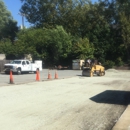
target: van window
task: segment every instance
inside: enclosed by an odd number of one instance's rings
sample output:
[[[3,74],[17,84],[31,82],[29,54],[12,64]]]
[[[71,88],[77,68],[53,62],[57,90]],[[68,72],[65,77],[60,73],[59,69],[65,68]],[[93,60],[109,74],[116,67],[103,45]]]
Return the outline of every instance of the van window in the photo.
[[[27,64],[29,64],[29,61],[26,61]]]
[[[24,60],[22,63],[22,65],[25,65],[26,64]]]

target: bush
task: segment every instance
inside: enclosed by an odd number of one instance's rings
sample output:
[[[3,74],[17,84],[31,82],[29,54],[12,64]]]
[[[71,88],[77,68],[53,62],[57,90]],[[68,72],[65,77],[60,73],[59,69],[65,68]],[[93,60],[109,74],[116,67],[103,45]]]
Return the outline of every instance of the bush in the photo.
[[[130,60],[128,60],[128,64],[130,65]]]
[[[106,69],[113,68],[115,64],[113,61],[107,60],[104,64],[104,65]]]
[[[116,61],[116,65],[118,66],[122,66],[124,63],[120,57],[118,57]]]

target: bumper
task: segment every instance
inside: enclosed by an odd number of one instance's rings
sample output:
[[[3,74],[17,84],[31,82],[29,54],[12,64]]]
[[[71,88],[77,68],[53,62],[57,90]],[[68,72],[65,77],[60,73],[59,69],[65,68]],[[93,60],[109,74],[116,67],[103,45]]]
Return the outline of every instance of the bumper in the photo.
[[[12,69],[6,68],[4,71],[4,72],[9,73],[11,69],[12,72],[17,72],[17,69]]]

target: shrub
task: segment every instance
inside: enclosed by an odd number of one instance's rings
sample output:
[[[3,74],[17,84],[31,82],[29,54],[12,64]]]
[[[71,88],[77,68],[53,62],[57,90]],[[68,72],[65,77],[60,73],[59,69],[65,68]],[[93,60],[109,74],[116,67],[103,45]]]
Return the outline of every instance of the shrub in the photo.
[[[104,65],[106,69],[113,68],[115,64],[113,61],[107,60],[104,64]]]
[[[121,58],[122,57],[118,57],[116,61],[116,65],[118,66],[122,66],[124,63]]]

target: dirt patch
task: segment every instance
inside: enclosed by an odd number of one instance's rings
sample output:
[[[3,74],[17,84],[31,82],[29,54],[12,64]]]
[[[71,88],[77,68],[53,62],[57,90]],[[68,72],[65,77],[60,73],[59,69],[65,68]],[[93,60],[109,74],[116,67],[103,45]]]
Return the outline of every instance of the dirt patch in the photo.
[[[128,64],[126,64],[122,66],[117,67],[119,66],[113,68],[116,68],[114,69],[121,70],[130,70],[130,65]]]

